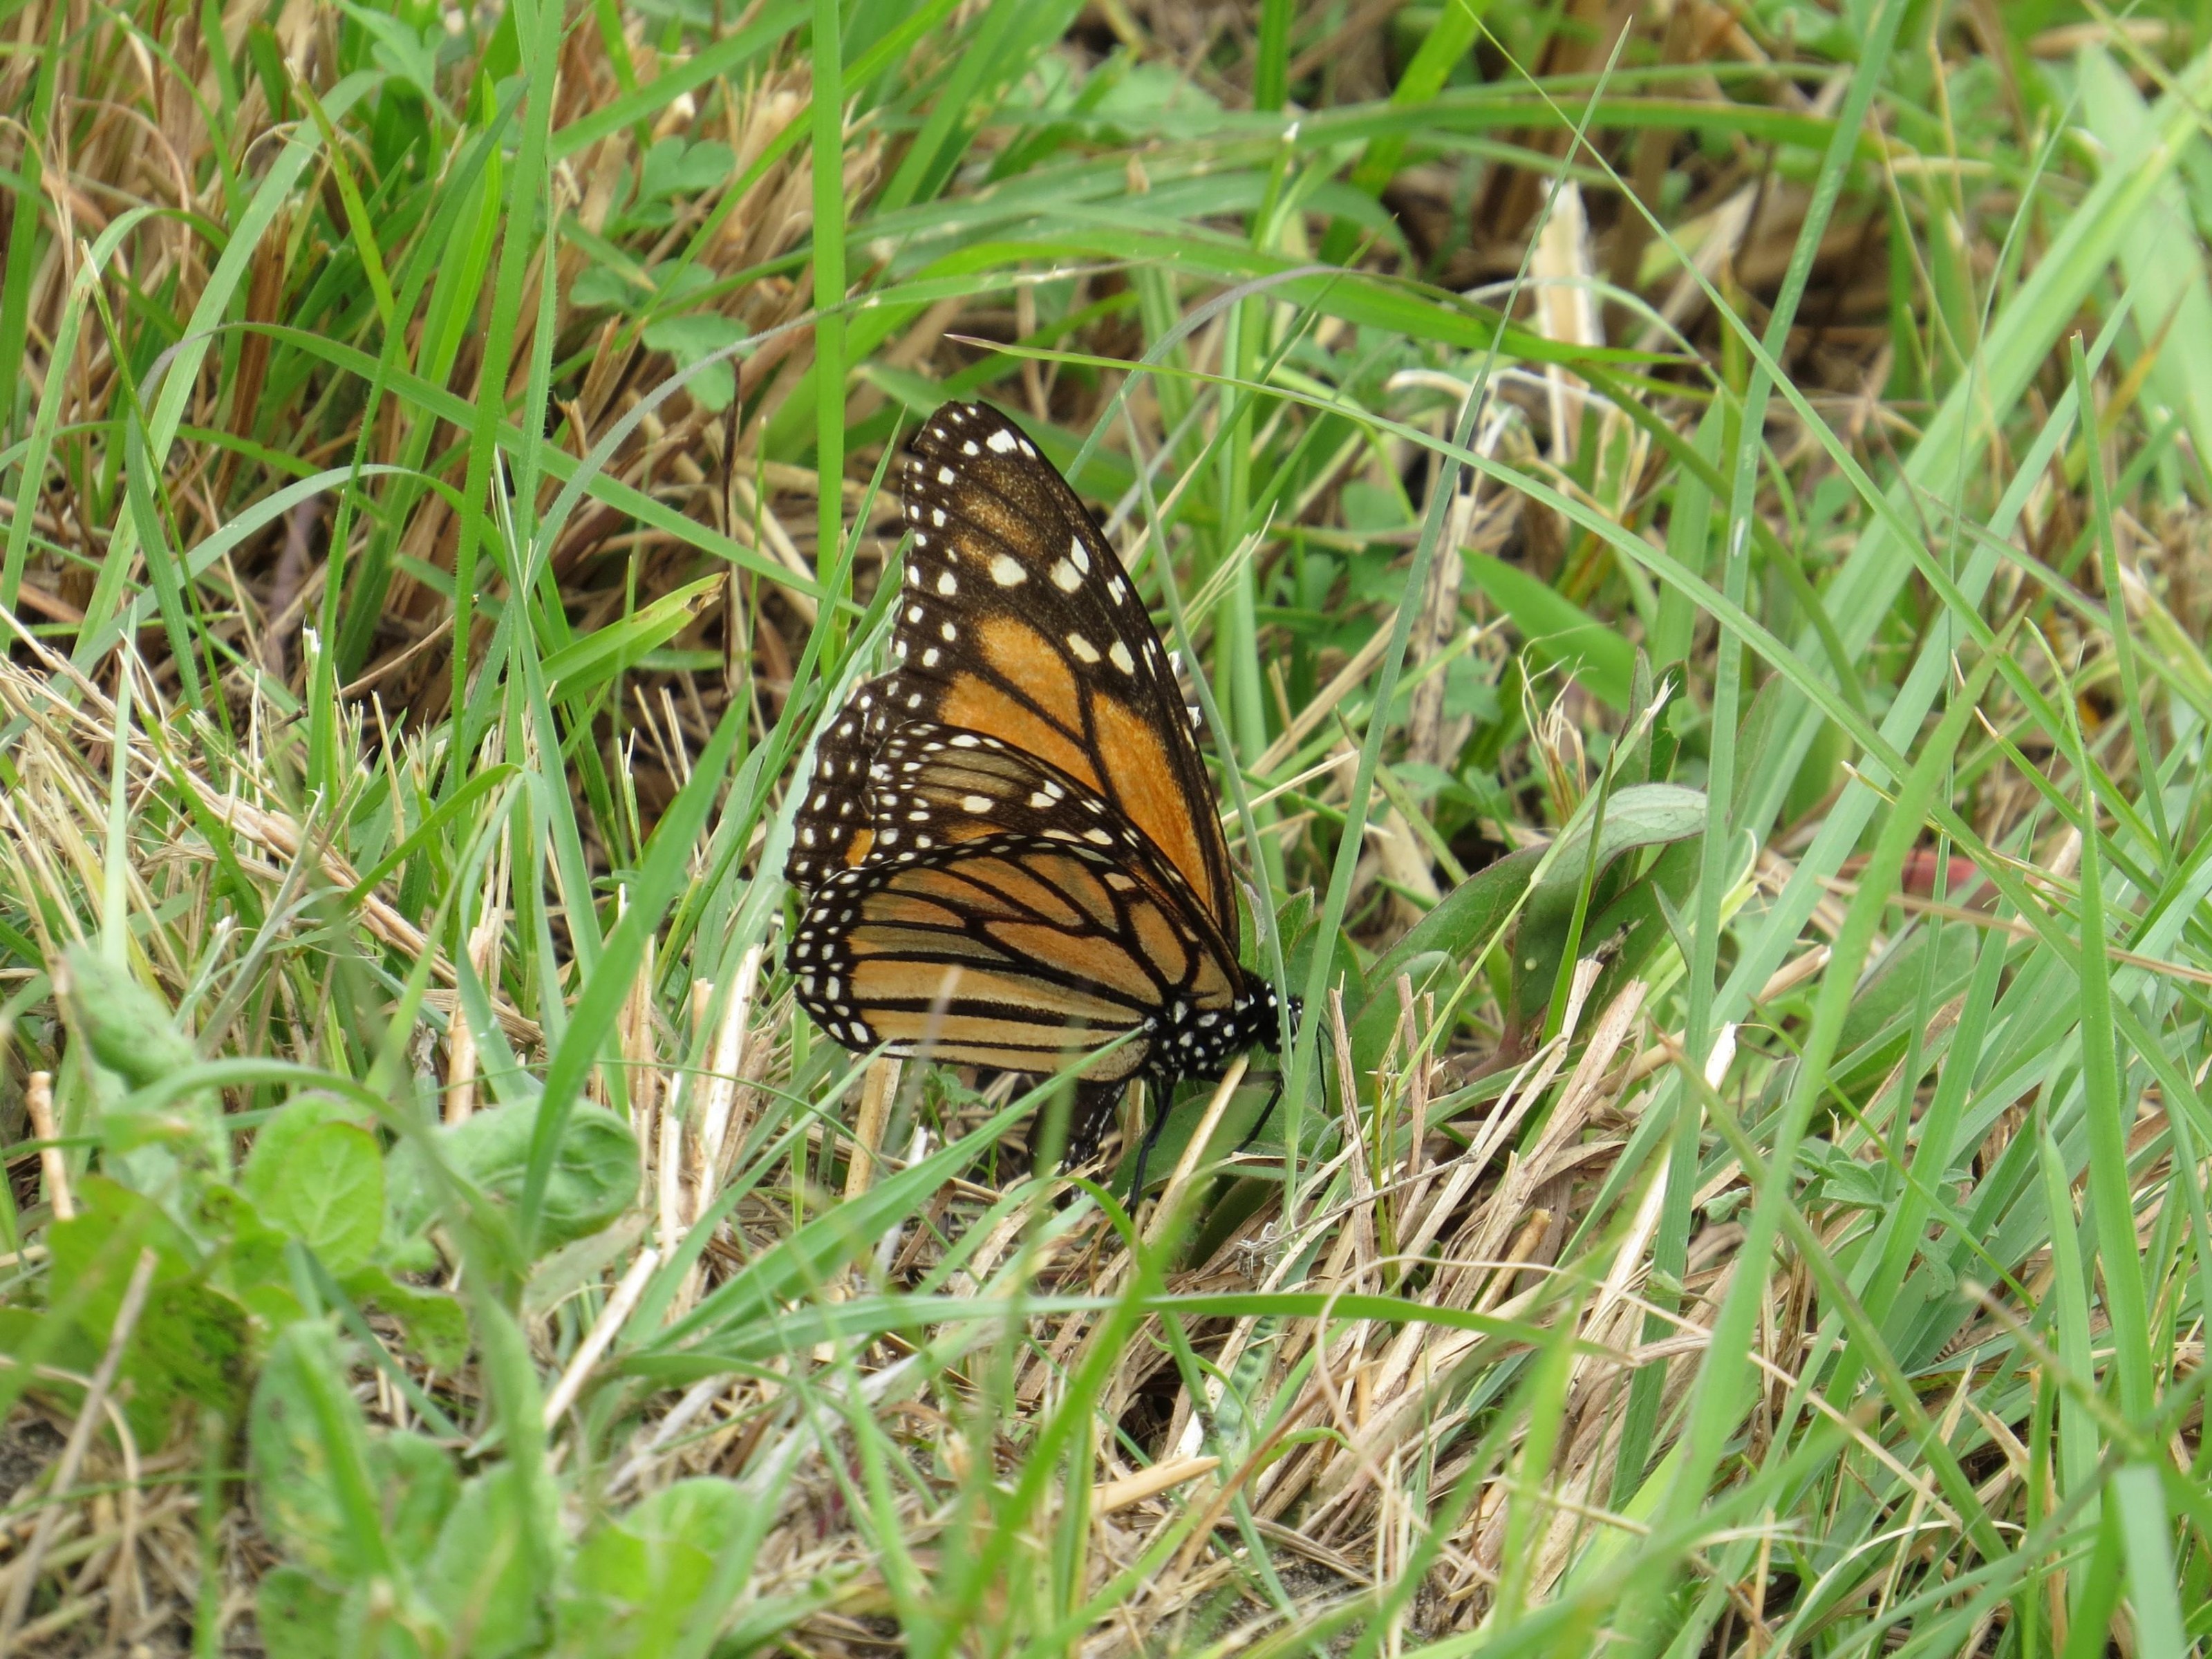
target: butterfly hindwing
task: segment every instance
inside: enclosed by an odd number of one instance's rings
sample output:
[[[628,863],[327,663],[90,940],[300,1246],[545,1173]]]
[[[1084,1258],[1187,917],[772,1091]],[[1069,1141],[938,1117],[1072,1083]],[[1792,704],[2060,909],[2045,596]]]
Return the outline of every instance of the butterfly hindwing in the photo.
[[[925,721],[895,724],[880,741],[868,768],[868,819],[875,828],[878,851],[895,852],[903,846],[974,839],[1010,830],[1112,852],[1127,871],[1152,887],[1193,924],[1193,935],[1228,961],[1234,949],[1190,891],[1184,878],[1120,812],[1067,773],[996,738]]]
[[[1123,919],[1135,934],[1123,942],[1158,969],[1160,981],[1198,1013],[1228,1006],[1241,978],[1233,948],[1195,901],[1181,875],[1117,812],[1066,775],[994,738],[925,723],[896,726],[881,744],[870,769],[870,812],[882,856],[910,843],[918,853],[941,843],[961,843],[1011,834],[1109,855],[1113,864],[1103,880],[1111,893],[1143,892],[1146,902],[1125,906]]]
[[[788,952],[800,1002],[815,1021],[846,1046],[1039,1074],[1075,1066],[1085,1079],[1117,1081],[1145,1066],[1158,1016],[1210,990],[1224,1016],[1235,996],[1231,975],[1212,953],[1188,948],[1174,900],[1128,874],[1114,854],[1092,847],[1010,831],[889,857],[836,872],[816,891]]]
[[[864,683],[837,716],[824,725],[815,743],[813,769],[805,781],[805,796],[794,820],[793,841],[786,862],[786,879],[803,891],[811,891],[838,870],[864,862],[873,846],[873,833],[868,823],[866,779],[880,737],[880,720],[877,715],[889,677]]]
[[[1073,492],[1011,421],[981,404],[947,404],[918,434],[900,484],[913,539],[893,631],[894,668],[884,684],[883,706],[890,719],[921,719],[991,734],[1045,761],[1091,790],[1145,836],[1180,872],[1218,929],[1233,939],[1237,917],[1224,839],[1172,665],[1133,585]]]

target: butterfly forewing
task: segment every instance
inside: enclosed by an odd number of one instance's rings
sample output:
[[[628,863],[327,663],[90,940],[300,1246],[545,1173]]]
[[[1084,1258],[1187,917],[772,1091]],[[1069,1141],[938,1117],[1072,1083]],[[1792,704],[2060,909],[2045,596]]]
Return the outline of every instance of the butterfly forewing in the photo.
[[[884,682],[880,706],[888,720],[921,719],[992,735],[1046,762],[1092,791],[1145,836],[1178,871],[1222,934],[1235,938],[1236,912],[1224,841],[1172,667],[1134,587],[1079,501],[1030,440],[1001,415],[979,404],[941,408],[918,434],[901,486],[913,540],[892,638],[896,668]]]

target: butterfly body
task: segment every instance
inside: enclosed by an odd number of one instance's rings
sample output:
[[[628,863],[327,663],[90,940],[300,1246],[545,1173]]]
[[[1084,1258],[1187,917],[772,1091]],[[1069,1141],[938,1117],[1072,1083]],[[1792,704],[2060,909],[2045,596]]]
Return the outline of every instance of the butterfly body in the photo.
[[[1172,665],[1122,568],[1072,491],[1015,426],[984,405],[946,404],[924,425],[901,483],[912,539],[892,634],[890,672],[862,684],[821,734],[786,874],[809,898],[787,957],[802,1007],[842,1045],[1038,1075],[1072,1070],[1079,1086],[1070,1157],[1094,1150],[1128,1079],[1158,1085],[1219,1075],[1233,1055],[1279,1037],[1283,1007],[1273,988],[1237,962],[1237,916],[1225,845]]]

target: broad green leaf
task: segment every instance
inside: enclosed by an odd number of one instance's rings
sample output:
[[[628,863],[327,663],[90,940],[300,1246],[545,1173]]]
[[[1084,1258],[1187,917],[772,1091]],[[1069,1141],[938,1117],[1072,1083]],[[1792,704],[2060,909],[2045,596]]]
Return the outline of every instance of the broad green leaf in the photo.
[[[1512,952],[1515,1010],[1523,1025],[1541,1021],[1553,991],[1571,932],[1576,899],[1587,876],[1592,883],[1592,902],[1577,947],[1577,956],[1588,957],[1620,929],[1640,921],[1647,927],[1637,941],[1641,951],[1656,947],[1658,937],[1651,907],[1634,906],[1617,919],[1613,910],[1630,896],[1612,873],[1620,855],[1640,848],[1681,843],[1702,834],[1706,820],[1706,798],[1698,791],[1671,783],[1650,783],[1620,789],[1605,800],[1594,870],[1590,864],[1591,819],[1586,815],[1553,844],[1552,859],[1531,890],[1516,933]]]
[[[1471,876],[1447,895],[1377,961],[1367,976],[1370,985],[1386,985],[1414,958],[1433,953],[1457,961],[1496,932],[1519,902],[1542,858],[1544,848],[1528,847],[1499,860]]]
[[[652,1495],[588,1538],[575,1559],[560,1616],[563,1640],[594,1655],[647,1656],[668,1651],[711,1581],[717,1556],[727,1538],[738,1528],[750,1499],[734,1483],[705,1478],[681,1480]]]
[[[203,1196],[199,1212],[210,1231],[222,1240],[219,1254],[210,1266],[210,1281],[234,1297],[269,1330],[280,1330],[304,1315],[285,1258],[289,1236],[270,1223],[241,1190],[228,1186],[214,1186]]]
[[[419,1565],[429,1560],[447,1517],[460,1495],[461,1481],[452,1456],[432,1438],[410,1431],[392,1430],[378,1434],[370,1443],[370,1466],[377,1480],[381,1519],[394,1556],[405,1565]]]
[[[94,1176],[79,1189],[79,1215],[51,1227],[46,1237],[52,1256],[50,1300],[59,1304],[82,1293],[77,1318],[82,1334],[95,1353],[105,1350],[136,1261],[136,1252],[123,1257],[104,1247],[119,1233],[134,1230],[158,1255],[151,1287],[123,1362],[127,1409],[141,1444],[162,1444],[170,1431],[172,1411],[185,1400],[228,1413],[235,1412],[247,1382],[248,1322],[245,1307],[208,1281],[210,1262],[155,1200],[104,1177]]]
[[[748,337],[749,331],[738,319],[709,312],[661,318],[647,324],[641,332],[646,345],[671,354],[678,370],[686,369]],[[699,371],[685,386],[694,403],[707,410],[719,411],[727,408],[736,391],[735,366],[726,358]]]
[[[396,1279],[380,1266],[369,1264],[346,1276],[343,1287],[358,1302],[372,1303],[401,1323],[408,1342],[434,1370],[451,1374],[465,1362],[469,1348],[469,1328],[465,1310],[457,1298],[441,1291],[414,1285]]]
[[[541,1250],[597,1231],[620,1215],[636,1194],[639,1179],[638,1148],[629,1124],[605,1107],[579,1102],[564,1123],[546,1188],[538,1242]],[[479,1111],[462,1123],[435,1131],[442,1152],[453,1168],[493,1196],[511,1205],[521,1198],[534,1128],[532,1112],[520,1105]],[[404,1144],[391,1155],[389,1174],[396,1235],[404,1237],[418,1233],[433,1218],[435,1200],[417,1155]]]
[[[1668,912],[1670,906],[1678,911],[1694,890],[1699,874],[1702,852],[1697,837],[1666,847],[1648,870],[1591,915],[1584,932],[1584,955],[1604,950],[1604,967],[1591,993],[1591,1006],[1603,1007],[1632,976],[1658,983],[1669,976],[1663,968],[1655,970],[1652,963],[1675,939]],[[1723,867],[1728,872],[1726,892],[1735,894],[1749,872],[1758,848],[1747,831],[1739,836]]]
[[[422,1574],[422,1594],[451,1629],[456,1650],[480,1659],[492,1659],[538,1648],[546,1633],[541,1598],[547,1587],[538,1581],[526,1541],[530,1528],[518,1509],[525,1489],[511,1466],[501,1465],[467,1481],[445,1519],[435,1548]]]
[[[460,1478],[449,1454],[435,1442],[408,1430],[370,1432],[348,1384],[346,1350],[320,1321],[302,1321],[286,1329],[272,1349],[254,1396],[249,1419],[248,1465],[260,1528],[303,1576],[331,1594],[364,1593],[413,1619],[423,1611],[414,1593],[412,1571],[432,1559],[460,1494]],[[303,1594],[294,1598],[310,1620],[320,1601]]]
[[[385,1167],[375,1138],[360,1126],[340,1118],[331,1103],[304,1099],[289,1104],[261,1128],[241,1175],[241,1187],[265,1219],[314,1250],[334,1276],[343,1277],[368,1263],[384,1227]]]
[[[137,1091],[197,1063],[198,1058],[190,1040],[177,1030],[171,1011],[161,997],[87,945],[72,945],[51,970],[64,1016],[100,1066],[121,1079],[127,1090]],[[193,1091],[151,1112],[137,1112],[103,1100],[103,1129],[112,1152],[126,1152],[140,1146],[164,1150],[185,1166],[228,1170],[229,1140],[221,1124],[219,1103],[206,1091]],[[170,1166],[162,1161],[130,1167],[167,1173]]]
[[[1527,848],[1495,861],[1453,889],[1376,962],[1366,976],[1367,995],[1354,1014],[1351,1035],[1355,1071],[1367,1076],[1380,1064],[1401,1015],[1395,981],[1401,974],[1411,975],[1415,993],[1451,982],[1475,965],[1474,954],[1497,936],[1521,902],[1544,854],[1543,848]]]
[[[332,1587],[343,1587],[379,1571],[387,1559],[373,1500],[367,1425],[345,1381],[347,1367],[340,1345],[320,1321],[302,1321],[286,1329],[272,1347],[253,1395],[249,1421],[248,1467],[263,1531],[289,1557]]]
[[[1598,831],[1596,866],[1601,872],[1623,853],[1639,848],[1681,842],[1703,832],[1706,819],[1706,799],[1701,792],[1669,782],[1635,785],[1615,792],[1604,804],[1603,822]],[[1591,832],[1591,823],[1587,817],[1554,843],[1553,861],[1530,890],[1531,914],[1571,904],[1583,880]]]
[[[346,1598],[299,1566],[285,1563],[265,1573],[255,1592],[259,1637],[270,1659],[327,1659],[342,1650],[341,1619]]]

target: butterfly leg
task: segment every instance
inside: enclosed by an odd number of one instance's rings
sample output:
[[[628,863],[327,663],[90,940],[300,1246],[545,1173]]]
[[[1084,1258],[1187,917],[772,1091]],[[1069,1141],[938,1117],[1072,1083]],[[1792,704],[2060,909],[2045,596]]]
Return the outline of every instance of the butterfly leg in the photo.
[[[1139,1145],[1128,1193],[1128,1201],[1133,1210],[1142,1199],[1146,1166],[1151,1155],[1162,1134],[1169,1115],[1166,1091],[1156,1091],[1163,1096],[1158,1103],[1151,1123]],[[1152,1085],[1147,1085],[1147,1094],[1156,1092]]]
[[[1250,1147],[1267,1124],[1276,1106],[1281,1099],[1284,1085],[1283,1077],[1278,1073],[1273,1090],[1252,1127],[1234,1150],[1240,1154]]]

